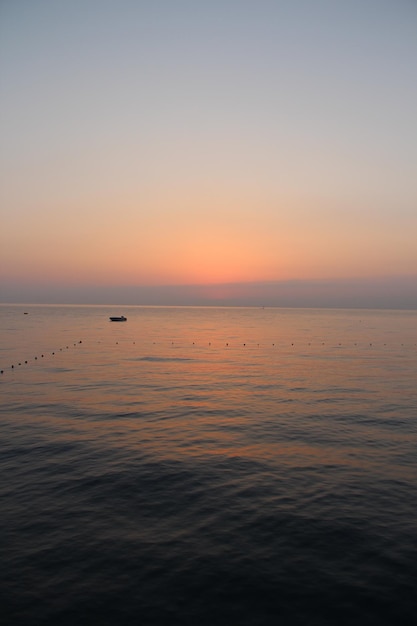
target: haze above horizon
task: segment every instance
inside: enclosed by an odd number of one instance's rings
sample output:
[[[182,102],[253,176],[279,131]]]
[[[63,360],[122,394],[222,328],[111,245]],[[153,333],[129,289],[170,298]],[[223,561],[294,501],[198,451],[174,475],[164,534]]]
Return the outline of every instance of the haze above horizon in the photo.
[[[295,1],[213,0],[209,3],[180,0],[131,1],[75,0],[70,3],[42,0],[0,3],[1,193],[0,302],[116,302],[146,304],[215,303],[336,306],[369,305],[397,308],[417,308],[417,124],[417,4],[408,0]]]

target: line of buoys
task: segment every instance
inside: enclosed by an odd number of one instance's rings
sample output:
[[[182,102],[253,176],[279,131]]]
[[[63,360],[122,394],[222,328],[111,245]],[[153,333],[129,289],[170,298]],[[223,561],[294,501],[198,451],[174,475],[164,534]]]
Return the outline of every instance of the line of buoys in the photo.
[[[75,346],[78,344],[76,343],[81,344],[82,342],[82,340],[77,341],[79,342],[72,344]],[[10,369],[14,369],[16,365],[12,364]],[[0,374],[2,374],[4,373],[4,369],[0,369]],[[34,361],[38,360],[38,356],[34,356]],[[41,354],[41,358],[45,358],[45,354]],[[22,362],[18,362],[18,366],[22,366]],[[55,355],[55,351],[52,351],[51,354],[53,356]],[[28,360],[26,360],[25,359],[24,364],[28,364]],[[63,349],[62,347],[58,350],[62,351]],[[68,347],[70,346],[66,346],[66,349],[70,348]]]
[[[328,343],[327,346],[339,347],[351,345],[357,346],[361,346],[356,341],[353,344],[338,342],[336,343]],[[312,342],[307,342],[307,345],[310,346],[320,345],[325,346],[327,342],[323,342],[316,344]],[[257,346],[265,345],[270,345],[274,348],[277,344],[274,342],[270,344],[264,344],[256,343]],[[233,345],[228,342],[224,342],[226,347],[230,347]],[[170,345],[175,345],[177,346],[182,345],[172,341]],[[362,345],[374,346],[373,342],[368,343]],[[248,345],[245,341],[243,344],[237,344],[246,347]],[[192,341],[191,345],[195,346],[196,345],[198,346],[195,341]],[[291,342],[290,346],[295,346],[296,344],[295,342]],[[154,340],[151,345],[155,345],[158,343]],[[388,345],[385,341],[382,345],[385,347]],[[208,342],[208,346],[212,346],[212,342]],[[417,342],[409,345],[417,346]],[[400,345],[403,347],[407,344],[401,343]],[[131,344],[136,345],[135,340]],[[183,344],[182,343],[183,347],[190,344]],[[282,347],[289,344],[282,344],[281,347]],[[120,344],[117,340],[116,345]],[[298,344],[300,346],[305,344]],[[98,343],[102,343],[99,340]]]
[[[359,348],[362,345],[357,342],[343,344],[342,342],[332,343],[327,343],[327,345],[334,348],[341,347],[348,347],[352,345]],[[296,345],[294,341],[289,344],[283,344],[277,347],[285,347],[285,345],[293,347]],[[370,342],[368,343],[363,343],[362,346],[374,347],[374,342]],[[225,342],[224,346],[227,348],[233,348],[233,344],[229,342]],[[77,341],[73,343],[74,348],[78,344],[82,344],[82,340]],[[171,340],[171,345],[178,347],[181,345]],[[264,348],[268,345],[274,347],[278,344],[273,343],[269,344],[264,344]],[[306,345],[314,347],[314,343],[310,341]],[[250,345],[245,341],[241,346],[246,347]],[[262,344],[258,343],[251,345],[261,347]],[[326,342],[322,340],[321,345],[325,347]],[[385,341],[381,346],[387,347],[387,343]],[[401,342],[401,348],[408,345]],[[1,368],[0,374],[4,374],[5,370]],[[196,346],[196,342],[192,340],[192,346]],[[11,364],[11,369],[15,369],[15,364]],[[45,359],[45,355],[43,352],[40,357]],[[55,350],[50,353],[53,357],[55,354]],[[212,346],[212,341],[208,342],[208,346]],[[38,356],[34,356],[34,361],[38,360]],[[60,346],[59,350],[62,352],[64,348]],[[132,345],[136,345],[136,341],[132,341]],[[152,341],[153,345],[156,345],[157,341]],[[409,345],[417,346],[417,342]],[[24,360],[24,364],[28,364],[28,360]],[[22,362],[18,362],[18,366],[22,366]],[[116,345],[120,345],[118,341],[115,341]],[[68,344],[65,349],[69,349]],[[100,340],[96,343],[102,343]],[[182,347],[187,347],[183,345]]]

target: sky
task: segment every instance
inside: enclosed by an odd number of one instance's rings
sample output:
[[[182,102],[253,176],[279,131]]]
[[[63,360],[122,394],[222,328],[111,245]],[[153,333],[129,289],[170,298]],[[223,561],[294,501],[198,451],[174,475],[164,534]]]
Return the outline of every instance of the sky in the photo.
[[[413,0],[81,0],[0,0],[0,302],[81,302],[147,304],[250,304],[340,306],[373,304],[392,308],[417,307],[417,2]]]

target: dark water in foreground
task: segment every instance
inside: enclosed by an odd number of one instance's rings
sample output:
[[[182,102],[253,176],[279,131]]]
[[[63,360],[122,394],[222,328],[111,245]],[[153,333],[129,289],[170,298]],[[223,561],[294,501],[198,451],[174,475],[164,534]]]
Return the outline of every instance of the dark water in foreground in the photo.
[[[417,312],[337,311],[266,309],[204,309],[64,307],[4,307],[0,307],[1,333],[0,358],[0,434],[0,621],[5,624],[61,625],[120,624],[162,625],[413,624],[417,619]],[[123,313],[129,318],[125,324],[108,323],[108,315]]]

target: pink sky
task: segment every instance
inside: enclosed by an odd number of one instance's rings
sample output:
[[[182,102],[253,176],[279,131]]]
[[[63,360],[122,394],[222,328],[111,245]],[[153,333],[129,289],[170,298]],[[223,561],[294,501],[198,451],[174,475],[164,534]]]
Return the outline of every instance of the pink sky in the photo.
[[[12,292],[22,298],[28,285],[45,289],[103,286],[219,285],[232,283],[408,277],[417,276],[417,191],[415,168],[417,161],[417,73],[416,6],[407,2],[332,3],[326,0],[296,4],[260,2],[255,11],[250,3],[231,0],[229,10],[223,2],[201,3],[186,11],[167,2],[106,4],[90,0],[87,13],[82,2],[59,4],[44,0],[35,4],[6,3],[0,7],[0,57],[2,114],[0,272],[0,301],[6,301]]]

